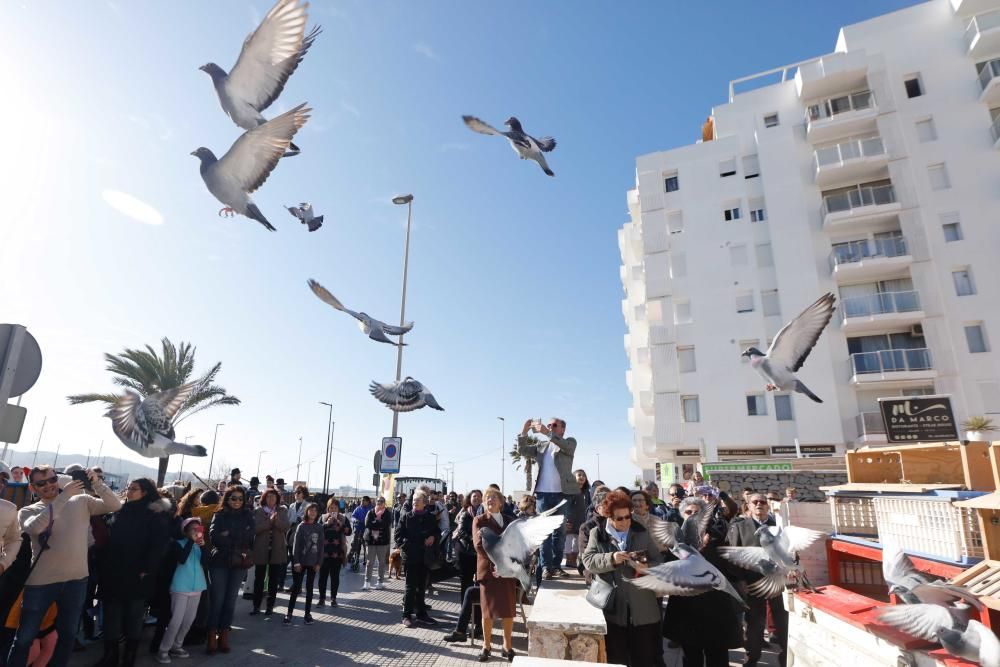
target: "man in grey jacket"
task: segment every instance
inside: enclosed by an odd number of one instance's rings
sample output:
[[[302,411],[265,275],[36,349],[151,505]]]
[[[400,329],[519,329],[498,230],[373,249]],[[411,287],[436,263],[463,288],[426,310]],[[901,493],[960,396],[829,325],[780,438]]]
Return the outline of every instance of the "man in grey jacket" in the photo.
[[[525,422],[517,441],[517,449],[521,456],[534,459],[537,463],[538,469],[534,492],[537,502],[537,511],[541,513],[580,493],[580,488],[573,473],[573,460],[577,444],[576,439],[565,437],[566,421],[552,417],[547,423],[530,419]],[[563,525],[552,533],[540,546],[539,565],[536,572],[536,584],[540,584],[543,574],[546,579],[568,575],[562,568],[563,553],[565,540],[565,526]],[[528,436],[529,432],[542,433],[548,440],[537,441]],[[568,505],[564,505],[557,511],[565,517]]]

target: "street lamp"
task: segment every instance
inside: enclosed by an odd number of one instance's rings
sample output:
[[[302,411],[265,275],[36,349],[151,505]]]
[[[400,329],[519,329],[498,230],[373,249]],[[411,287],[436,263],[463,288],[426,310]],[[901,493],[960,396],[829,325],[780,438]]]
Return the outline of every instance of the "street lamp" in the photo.
[[[505,481],[505,454],[504,450],[505,432],[505,417],[496,417],[501,423],[502,430],[501,431],[501,457],[500,461],[501,467],[501,487],[506,494]]]
[[[599,479],[601,478],[600,471],[600,453],[596,453],[597,461],[597,478]]]
[[[310,459],[307,463],[307,477],[306,481],[307,483],[307,487],[311,485],[311,465],[315,459]]]
[[[437,479],[438,475],[438,454],[433,452],[430,453],[434,456],[435,456],[435,471],[434,478]]]
[[[299,447],[298,454],[296,469],[296,480],[301,480],[300,473],[301,460],[302,446],[303,439],[301,435],[299,438],[300,443]]]
[[[324,401],[319,401],[319,404],[329,406],[328,426],[328,430],[325,454],[324,457],[324,475],[323,482],[324,494],[327,494],[327,490],[329,471],[330,451],[331,441],[332,417],[332,404]]]
[[[356,468],[356,474],[355,495],[354,493],[356,499],[359,494],[360,471],[365,465],[358,465]]]
[[[406,232],[405,239],[401,306],[399,327],[405,326],[405,309],[408,273],[408,261],[412,215],[412,202],[414,198],[412,194],[398,195],[392,199],[393,204],[408,206]],[[395,382],[399,382],[401,378],[401,370],[403,347],[402,343],[403,335],[400,335],[397,347],[397,360]],[[392,437],[396,437],[398,433],[398,412],[394,410],[392,420]]]
[[[217,438],[218,431],[219,427],[225,425],[220,423],[215,425],[215,432],[214,432],[212,449],[208,471],[206,476],[211,479],[212,468],[214,460],[214,456]]]
[[[260,468],[261,458],[263,453],[267,453],[268,450],[260,450],[259,453],[258,457],[258,461],[256,475],[259,479],[260,475]]]
[[[447,461],[448,465],[450,466],[451,478],[451,484],[449,488],[454,492],[454,483],[455,465],[454,461]]]
[[[182,454],[180,465],[180,469],[178,473],[178,478],[182,480],[183,468],[184,462],[184,458],[185,454]],[[185,444],[188,443],[192,436],[188,435],[185,439]],[[103,446],[103,440],[102,443]]]

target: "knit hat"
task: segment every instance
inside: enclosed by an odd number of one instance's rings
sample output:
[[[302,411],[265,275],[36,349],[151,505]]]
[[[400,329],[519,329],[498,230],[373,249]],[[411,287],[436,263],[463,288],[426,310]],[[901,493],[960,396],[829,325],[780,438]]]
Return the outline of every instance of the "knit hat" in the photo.
[[[719,496],[718,490],[713,487],[708,485],[696,487],[694,491],[695,495],[706,495],[715,498]]]
[[[186,532],[187,527],[193,523],[198,523],[196,524],[201,525],[201,520],[196,517],[189,517],[182,522],[181,527],[181,532],[182,534]]]

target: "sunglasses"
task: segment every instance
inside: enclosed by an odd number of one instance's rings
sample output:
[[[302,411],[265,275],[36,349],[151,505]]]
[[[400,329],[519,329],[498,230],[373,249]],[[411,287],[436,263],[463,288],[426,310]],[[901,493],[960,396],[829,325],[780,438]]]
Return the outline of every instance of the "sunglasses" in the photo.
[[[752,503],[750,504],[759,505],[766,505],[770,502],[767,500],[754,500],[750,502]]]
[[[33,483],[34,487],[40,488],[46,486],[50,484],[55,484],[59,481],[57,475],[49,478],[35,481]]]
[[[612,517],[612,520],[617,522],[622,521],[631,520],[631,515],[623,515],[619,516],[616,516]]]
[[[237,496],[233,495],[235,496],[230,496],[229,501],[232,502],[241,502],[245,501],[243,496]]]
[[[141,487],[135,486],[129,486],[127,489],[128,492],[137,492],[142,491]]]

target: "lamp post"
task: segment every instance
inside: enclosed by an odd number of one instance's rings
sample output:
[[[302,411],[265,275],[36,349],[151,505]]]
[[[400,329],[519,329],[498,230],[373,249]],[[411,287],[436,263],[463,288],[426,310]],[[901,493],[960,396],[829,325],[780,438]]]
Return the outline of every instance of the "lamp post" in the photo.
[[[260,450],[259,453],[258,458],[258,462],[256,471],[256,475],[259,479],[260,475],[260,468],[261,458],[263,453],[267,453],[268,450]]]
[[[310,459],[307,463],[307,486],[311,485],[311,466],[313,462],[316,459]]]
[[[182,480],[183,469],[184,461],[184,454],[182,454],[180,465],[180,469],[178,473],[178,478]],[[189,435],[185,439],[185,444],[187,444],[191,437],[194,437]],[[103,440],[102,445],[103,447]]]
[[[299,438],[300,443],[299,446],[297,462],[296,469],[296,480],[302,479],[300,477],[301,456],[303,439],[301,435]]]
[[[359,464],[356,468],[356,474],[355,495],[354,493],[356,499],[359,494],[360,471],[364,466]]]
[[[405,323],[405,309],[408,273],[408,261],[412,215],[412,202],[414,198],[412,194],[395,196],[392,200],[393,204],[407,206],[407,223],[405,239],[400,320],[399,326],[403,327]],[[403,336],[400,335],[397,347],[397,358],[395,382],[399,382],[401,378],[401,369],[403,348],[402,343]],[[398,412],[394,410],[392,420],[392,437],[396,437],[398,433]]]
[[[497,417],[501,424],[501,445],[500,449],[501,453],[500,463],[501,467],[501,487],[506,493],[505,484],[505,454],[504,450],[505,432],[505,417]]]
[[[438,456],[440,456],[436,453],[432,452],[431,453],[435,458],[435,471],[434,478],[437,479],[438,477]]]
[[[328,421],[327,420],[328,430],[324,461],[323,493],[327,494],[328,477],[329,471],[328,472],[330,457],[331,436],[332,424],[332,403],[321,401],[319,401],[319,404],[328,406],[329,410]]]
[[[207,474],[208,479],[211,480],[212,467],[214,462],[214,456],[216,445],[218,431],[219,427],[225,424],[216,424],[213,439],[212,451],[211,453],[209,466]]]
[[[454,481],[455,465],[454,461],[448,461],[447,463],[450,468],[451,478],[450,490],[454,491]]]
[[[600,469],[600,453],[596,453],[597,463],[597,478],[601,480]]]

